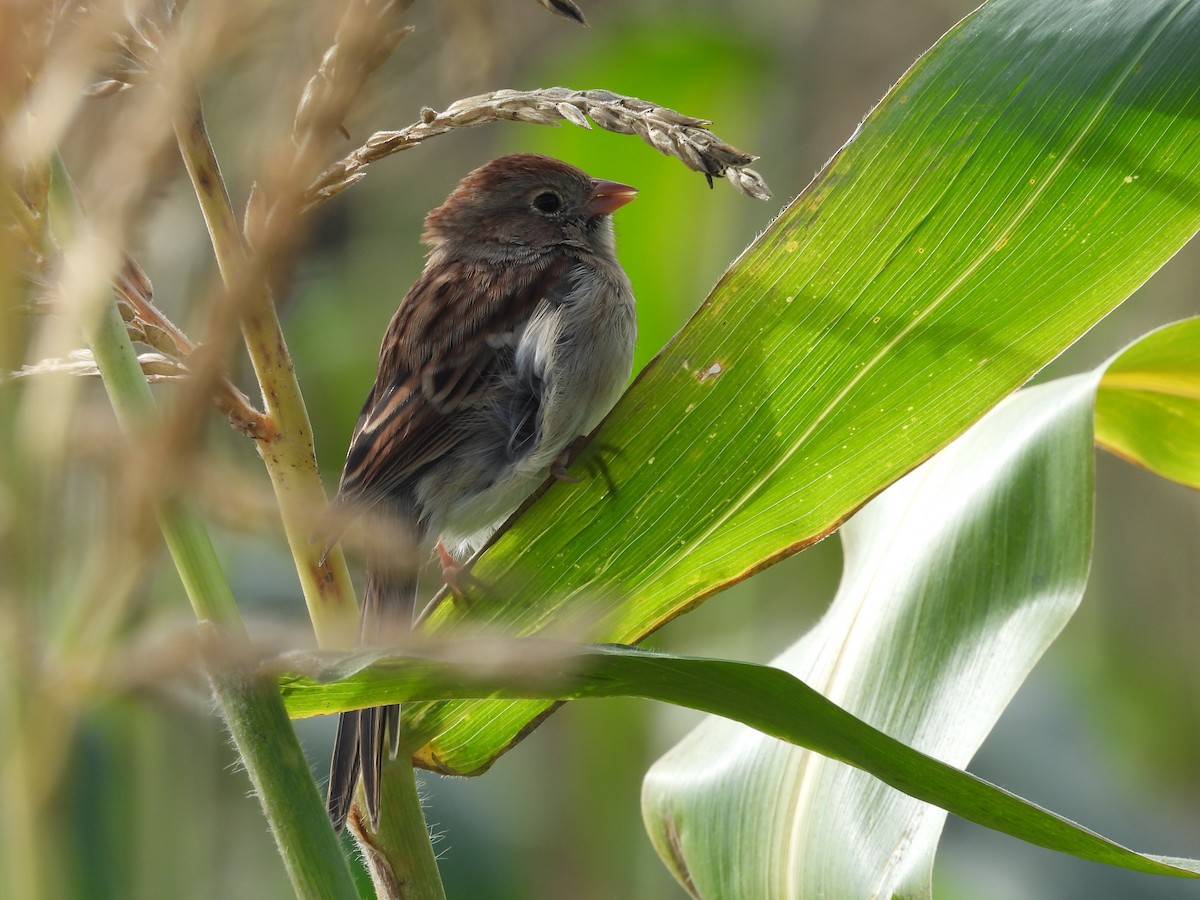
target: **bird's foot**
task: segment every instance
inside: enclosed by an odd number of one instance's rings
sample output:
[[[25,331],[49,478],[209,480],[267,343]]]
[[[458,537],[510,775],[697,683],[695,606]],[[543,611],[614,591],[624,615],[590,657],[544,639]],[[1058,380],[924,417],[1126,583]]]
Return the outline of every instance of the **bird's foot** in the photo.
[[[551,475],[557,480],[569,483],[580,483],[582,479],[569,474],[568,468],[585,445],[586,437],[581,435],[577,437],[559,453],[550,469]]]
[[[467,598],[466,590],[468,586],[480,586],[480,582],[470,572],[468,565],[458,561],[439,539],[435,549],[442,571],[442,577],[444,582],[456,599],[463,600]]]
[[[617,494],[617,486],[609,471],[605,457],[609,455],[615,456],[618,451],[614,446],[592,441],[590,445],[592,451],[583,465],[590,475],[601,475],[611,493]],[[569,474],[568,469],[578,458],[581,452],[588,444],[588,436],[579,436],[560,453],[550,468],[551,475],[557,480],[569,483],[580,483],[582,479]]]

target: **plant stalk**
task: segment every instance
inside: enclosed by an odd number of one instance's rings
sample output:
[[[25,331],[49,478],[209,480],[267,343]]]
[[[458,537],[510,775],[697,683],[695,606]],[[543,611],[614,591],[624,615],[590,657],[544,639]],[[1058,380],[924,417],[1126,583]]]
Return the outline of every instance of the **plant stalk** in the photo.
[[[319,645],[325,648],[345,647],[354,642],[357,631],[357,610],[344,559],[336,546],[323,560],[327,548],[311,544],[313,509],[324,509],[327,499],[320,481],[311,436],[311,426],[267,283],[267,269],[281,248],[282,237],[271,227],[259,232],[252,256],[247,250],[206,129],[198,95],[193,97],[191,110],[176,117],[176,133],[189,175],[196,191],[229,297],[239,306],[242,330],[264,399],[264,409],[273,426],[271,438],[255,442],[274,485],[288,541],[297,564]],[[444,893],[416,789],[410,758],[388,767],[383,780],[384,801],[388,806],[380,836],[355,830],[379,896],[443,900]],[[300,213],[300,191],[282,197],[267,215],[287,222]],[[357,804],[354,816],[366,807]]]
[[[377,832],[369,831],[364,811],[367,807],[365,797],[361,792],[351,811],[348,823],[358,843],[380,900],[446,900],[433,850],[431,837],[426,826],[409,749],[402,748],[397,758],[385,765],[381,786],[380,828]]]
[[[275,684],[263,677],[250,677],[214,658],[211,652],[206,655],[217,699],[266,814],[297,896],[308,898],[357,898],[357,892],[339,842],[326,817],[323,804]],[[186,501],[175,499],[156,503],[156,517],[198,619],[205,645],[211,649],[214,633],[223,635],[222,643],[249,659],[249,642],[234,599],[202,521]],[[134,447],[156,423],[157,410],[115,303],[105,301],[99,317],[87,329],[88,340],[120,424]]]
[[[198,96],[191,97],[191,108],[176,115],[175,129],[183,159],[198,198],[228,296],[226,308],[238,314],[249,355],[262,392],[264,408],[271,426],[268,437],[256,440],[256,446],[271,478],[288,544],[295,561],[301,585],[318,643],[323,649],[352,647],[357,631],[357,610],[353,589],[341,549],[320,547],[311,541],[317,514],[326,507],[327,499],[316,462],[311,425],[273,302],[268,291],[262,253],[249,258],[205,125]]]

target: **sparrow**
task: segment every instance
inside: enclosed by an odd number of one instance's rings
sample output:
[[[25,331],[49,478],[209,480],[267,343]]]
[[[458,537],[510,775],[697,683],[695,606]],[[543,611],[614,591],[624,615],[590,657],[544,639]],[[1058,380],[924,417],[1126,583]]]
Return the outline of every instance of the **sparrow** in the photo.
[[[430,247],[424,270],[402,300],[383,337],[375,380],[355,426],[324,539],[330,547],[350,518],[366,514],[372,529],[388,537],[367,546],[359,643],[384,645],[402,642],[411,628],[417,588],[416,560],[436,545],[446,570],[479,546],[555,470],[572,441],[591,432],[614,404],[631,375],[636,331],[635,302],[630,282],[616,257],[611,213],[632,200],[638,191],[628,185],[592,178],[579,169],[544,155],[520,154],[497,158],[466,175],[442,204],[427,215],[421,241]],[[378,828],[383,753],[396,754],[399,734],[399,705],[343,713],[338,721],[326,805],[335,829],[344,826],[361,773],[372,830]]]

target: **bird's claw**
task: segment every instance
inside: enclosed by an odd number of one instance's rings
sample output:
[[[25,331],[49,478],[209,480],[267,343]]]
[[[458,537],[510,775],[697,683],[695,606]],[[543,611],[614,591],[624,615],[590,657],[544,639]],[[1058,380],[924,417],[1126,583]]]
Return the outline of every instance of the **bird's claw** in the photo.
[[[466,587],[470,585],[479,586],[480,582],[471,574],[468,566],[456,559],[439,539],[435,549],[441,566],[443,581],[454,597],[460,600],[467,600]]]
[[[556,462],[550,469],[550,473],[556,480],[568,483],[581,483],[582,479],[569,474],[567,464]]]

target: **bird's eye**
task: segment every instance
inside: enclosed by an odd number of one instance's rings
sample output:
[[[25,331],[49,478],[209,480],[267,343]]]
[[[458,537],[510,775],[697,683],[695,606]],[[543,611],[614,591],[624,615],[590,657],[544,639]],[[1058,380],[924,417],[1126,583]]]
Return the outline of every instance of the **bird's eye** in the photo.
[[[555,213],[561,208],[562,204],[561,198],[555,193],[547,191],[537,195],[533,201],[533,205],[540,211],[544,213]]]

